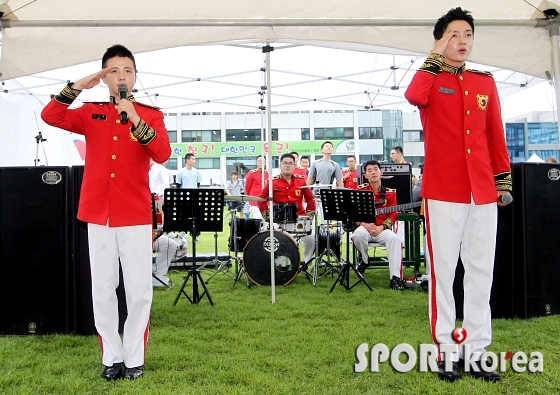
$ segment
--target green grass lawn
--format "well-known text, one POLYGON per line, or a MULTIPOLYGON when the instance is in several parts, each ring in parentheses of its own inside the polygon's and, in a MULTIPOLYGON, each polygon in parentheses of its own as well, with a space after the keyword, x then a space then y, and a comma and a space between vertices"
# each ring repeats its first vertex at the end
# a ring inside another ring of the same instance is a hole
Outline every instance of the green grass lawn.
MULTIPOLYGON (((431 342, 427 316, 427 294, 409 290, 402 292, 390 290, 388 270, 366 270, 366 278, 375 289, 371 293, 362 283, 348 292, 338 284, 332 293, 327 292, 334 281, 330 277, 321 279, 315 288, 300 274, 287 287, 276 287, 276 304, 271 304, 271 287, 252 286, 248 289, 242 281, 232 288, 233 280, 219 273, 208 285, 215 305, 211 306, 205 297, 198 305, 192 305, 182 296, 176 307, 172 305, 187 272, 173 269, 170 274, 175 285, 171 290, 155 289, 144 377, 133 382, 121 381, 107 383, 101 377, 99 342, 96 336, 52 335, 48 336, 0 337, 0 394, 456 394, 560 394, 559 316, 522 320, 493 320, 493 342, 488 351, 541 351, 544 356, 544 373, 514 373, 509 366, 500 383, 488 383, 466 376, 453 384, 440 381, 434 373, 420 373, 417 368, 408 373, 397 373, 385 362, 378 373, 353 373, 357 345, 383 343, 390 347, 406 342, 416 348, 418 344, 431 342)), ((197 249, 201 252, 213 252, 213 234, 203 234, 197 249)), ((203 269, 202 277, 207 278, 213 271, 203 269)), ((185 290, 191 295, 191 281, 185 290)), ((220 236, 220 243, 227 239, 220 236)))

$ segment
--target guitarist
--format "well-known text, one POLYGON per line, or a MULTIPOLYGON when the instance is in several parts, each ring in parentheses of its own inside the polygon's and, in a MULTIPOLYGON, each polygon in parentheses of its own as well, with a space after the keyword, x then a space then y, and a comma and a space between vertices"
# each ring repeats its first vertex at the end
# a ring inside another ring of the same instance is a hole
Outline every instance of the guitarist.
MULTIPOLYGON (((392 231, 392 225, 396 222, 397 213, 396 211, 385 214, 377 215, 375 223, 357 222, 357 228, 351 237, 356 247, 360 252, 362 257, 362 261, 357 269, 363 273, 368 264, 368 242, 373 242, 382 244, 386 247, 390 271, 390 288, 396 290, 403 290, 404 286, 402 280, 402 252, 401 241, 398 235, 392 231)), ((364 168, 364 174, 369 182, 358 186, 358 190, 371 190, 374 194, 374 200, 377 208, 392 206, 396 206, 397 199, 395 190, 387 188, 381 185, 381 178, 382 172, 378 161, 373 160, 365 163, 364 168)))

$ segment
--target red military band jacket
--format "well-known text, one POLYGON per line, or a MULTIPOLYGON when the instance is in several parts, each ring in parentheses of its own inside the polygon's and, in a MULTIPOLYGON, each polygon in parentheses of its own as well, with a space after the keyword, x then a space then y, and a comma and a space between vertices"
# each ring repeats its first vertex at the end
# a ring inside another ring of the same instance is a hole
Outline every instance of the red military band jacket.
MULTIPOLYGON (((310 188, 300 188, 306 185, 306 178, 301 175, 292 175, 292 179, 289 183, 279 175, 274 177, 272 182, 273 194, 273 203, 293 203, 298 205, 298 216, 313 215, 316 207, 315 198, 310 188), (303 207, 303 200, 304 196, 307 204, 306 208, 303 207)), ((269 191, 268 180, 258 196, 266 199, 269 195, 269 191)), ((264 201, 258 203, 259 209, 261 212, 265 212, 268 208, 268 202, 264 201)))
POLYGON ((307 174, 306 169, 302 168, 304 167, 296 166, 293 171, 293 174, 296 175, 302 175, 307 178, 307 174))
MULTIPOLYGON (((376 215, 376 220, 375 224, 378 226, 384 226, 389 229, 396 221, 397 216, 397 212, 395 211, 393 212, 376 215)), ((376 204, 376 208, 384 208, 397 205, 396 190, 387 188, 386 193, 384 205, 376 204)), ((373 187, 369 184, 362 184, 357 187, 357 189, 366 191, 368 190, 374 192, 374 202, 381 202, 381 194, 379 191, 375 191, 373 187)))
MULTIPOLYGON (((245 191, 247 195, 254 196, 259 196, 262 189, 262 185, 263 169, 252 169, 247 175, 245 179, 245 191)), ((268 171, 264 171, 264 175, 265 181, 269 179, 268 171)), ((250 204, 254 206, 258 203, 250 201, 250 204)))
POLYGON ((343 167, 342 172, 344 178, 346 174, 350 173, 350 177, 346 179, 344 179, 344 188, 353 189, 355 189, 354 190, 358 188, 358 184, 357 173, 356 169, 350 171, 349 168, 344 168, 343 167))
POLYGON ((67 109, 81 91, 72 89, 70 84, 42 110, 42 119, 50 125, 83 135, 86 139, 87 149, 78 213, 78 218, 83 221, 104 226, 109 220, 109 226, 114 227, 152 224, 151 196, 148 175, 151 156, 157 163, 164 163, 169 157, 171 152, 169 140, 164 124, 162 112, 155 108, 138 103, 132 96, 127 99, 132 101, 141 120, 136 129, 132 128, 131 123, 121 124, 113 96, 110 102, 96 103, 86 103, 77 109, 67 109))
POLYGON ((501 115, 499 98, 495 82, 489 73, 471 70, 461 67, 454 67, 444 63, 444 57, 438 54, 431 54, 413 78, 405 94, 408 101, 419 108, 425 137, 425 157, 421 195, 426 198, 450 202, 471 203, 471 193, 476 204, 485 204, 497 201, 497 190, 511 190, 511 177, 509 161, 501 115))

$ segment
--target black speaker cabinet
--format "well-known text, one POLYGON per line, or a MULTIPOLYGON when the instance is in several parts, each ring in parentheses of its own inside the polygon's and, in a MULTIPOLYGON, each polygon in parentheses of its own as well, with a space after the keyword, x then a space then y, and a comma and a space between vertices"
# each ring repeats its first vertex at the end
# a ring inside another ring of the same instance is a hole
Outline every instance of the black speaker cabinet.
MULTIPOLYGON (((496 240, 496 249, 494 262, 493 281, 490 300, 492 318, 514 318, 513 299, 513 208, 511 203, 510 205, 498 208, 498 220, 496 240)), ((465 271, 461 259, 459 258, 457 265, 453 287, 457 319, 464 319, 464 313, 463 304, 464 298, 463 280, 465 271)))
MULTIPOLYGON (((494 280, 491 297, 492 318, 508 318, 516 316, 526 318, 551 315, 560 313, 560 288, 557 283, 560 276, 560 257, 557 246, 560 239, 560 211, 556 208, 560 200, 560 165, 548 163, 517 163, 512 166, 513 186, 513 204, 498 209, 498 224, 494 273, 494 280)), ((464 271, 459 261, 454 287, 458 317, 462 316, 462 278, 464 271)))
POLYGON ((68 236, 69 216, 66 195, 69 179, 69 167, 0 167, 0 269, 3 279, 0 289, 0 334, 32 334, 67 333, 72 329, 68 313, 71 296, 71 286, 68 253, 69 243, 68 236))
POLYGON ((525 318, 550 315, 560 313, 560 287, 558 282, 560 277, 560 252, 558 248, 560 237, 560 211, 558 207, 560 200, 560 165, 549 163, 516 163, 513 167, 514 195, 515 214, 514 219, 515 234, 514 247, 515 254, 514 285, 514 298, 515 314, 520 317, 525 318))
MULTIPOLYGON (((397 204, 400 205, 407 204, 412 202, 412 164, 384 164, 379 165, 383 173, 381 179, 381 183, 388 188, 395 189, 397 192, 397 204)), ((361 184, 368 182, 364 174, 363 164, 359 164, 357 168, 358 178, 361 184)))
MULTIPOLYGON (((90 265, 89 257, 87 224, 77 219, 77 213, 84 170, 84 166, 75 166, 71 168, 72 176, 72 181, 69 196, 71 219, 70 223, 71 235, 70 240, 71 244, 70 255, 71 256, 73 273, 72 274, 74 287, 70 313, 73 320, 73 328, 76 333, 82 335, 92 335, 97 334, 95 327, 93 312, 90 265)), ((116 290, 119 304, 119 330, 122 334, 127 314, 126 302, 122 274, 122 270, 119 270, 119 285, 116 290)))

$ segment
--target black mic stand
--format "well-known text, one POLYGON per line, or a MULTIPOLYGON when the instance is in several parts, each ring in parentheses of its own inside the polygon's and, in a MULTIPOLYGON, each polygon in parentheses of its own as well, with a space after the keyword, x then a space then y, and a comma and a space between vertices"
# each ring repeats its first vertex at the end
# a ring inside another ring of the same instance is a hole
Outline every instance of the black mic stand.
MULTIPOLYGON (((343 189, 322 189, 320 192, 323 205, 323 213, 326 220, 344 221, 348 224, 354 222, 367 222, 374 223, 376 216, 375 212, 374 195, 371 191, 366 191, 343 189)), ((345 288, 349 290, 361 282, 363 282, 373 292, 372 288, 362 275, 350 261, 349 254, 349 232, 346 232, 346 260, 341 271, 328 292, 332 292, 338 282, 345 288), (354 271, 359 281, 350 286, 350 268, 354 271)))
POLYGON ((165 189, 164 196, 164 231, 177 231, 183 229, 190 229, 192 242, 192 266, 185 279, 173 304, 175 307, 182 293, 192 304, 196 304, 206 295, 211 305, 215 305, 196 265, 196 247, 195 236, 197 231, 223 232, 223 226, 224 190, 212 188, 204 189, 178 189, 165 189), (192 299, 184 290, 190 278, 192 278, 193 294, 192 299), (204 291, 200 293, 199 282, 204 291))
MULTIPOLYGON (((46 139, 44 139, 41 132, 39 131, 37 136, 33 137, 36 139, 36 156, 34 162, 37 167, 39 164, 40 159, 38 157, 39 147, 43 141, 44 142, 48 140, 46 139)), ((45 159, 46 158, 46 154, 44 151, 45 155, 45 159)), ((43 152, 44 150, 44 145, 43 147, 43 152)))

